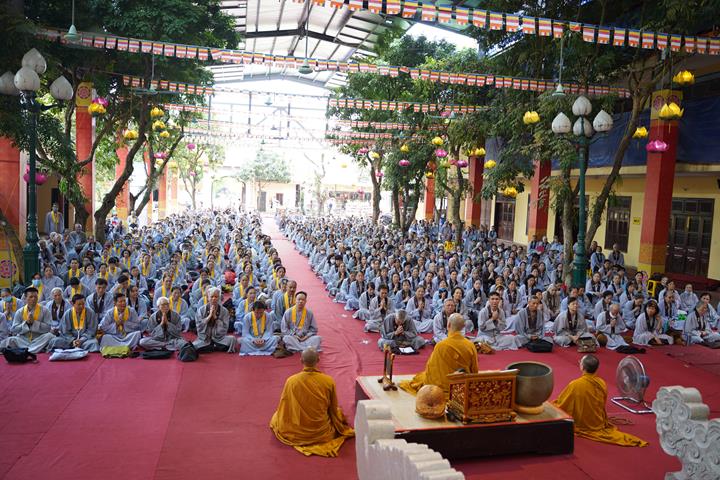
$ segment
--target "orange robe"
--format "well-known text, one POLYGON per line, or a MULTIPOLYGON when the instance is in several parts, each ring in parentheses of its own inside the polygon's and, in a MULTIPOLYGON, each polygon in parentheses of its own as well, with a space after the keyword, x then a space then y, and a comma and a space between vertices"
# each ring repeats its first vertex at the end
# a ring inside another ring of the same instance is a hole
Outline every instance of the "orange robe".
POLYGON ((441 387, 447 396, 449 392, 449 382, 448 375, 462 369, 466 373, 478 373, 478 365, 477 351, 473 343, 458 332, 452 332, 448 337, 437 344, 427 362, 425 371, 417 374, 412 380, 399 382, 400 388, 414 395, 418 392, 421 387, 427 384, 441 387))
POLYGON ((608 421, 605 405, 607 400, 607 388, 605 382, 595 374, 584 373, 581 377, 570 382, 553 403, 573 417, 575 434, 581 437, 596 441, 624 446, 638 446, 643 447, 649 444, 645 441, 632 435, 622 432, 608 421))
POLYGON ((270 427, 281 442, 291 446, 308 457, 312 454, 335 458, 345 439, 354 436, 354 430, 348 426, 344 416, 337 402, 336 389, 333 379, 315 368, 305 367, 303 371, 288 378, 285 384, 278 407, 270 422, 270 427))

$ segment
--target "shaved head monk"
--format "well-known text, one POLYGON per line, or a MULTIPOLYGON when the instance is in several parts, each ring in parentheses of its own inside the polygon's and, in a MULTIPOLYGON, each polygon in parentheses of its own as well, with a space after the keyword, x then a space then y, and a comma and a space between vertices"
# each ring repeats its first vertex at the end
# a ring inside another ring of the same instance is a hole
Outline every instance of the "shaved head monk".
POLYGON ((585 355, 580 361, 581 377, 570 382, 553 403, 573 417, 575 434, 579 436, 600 442, 615 444, 623 446, 646 446, 647 442, 630 434, 622 432, 609 422, 605 408, 607 397, 607 388, 605 382, 597 374, 600 364, 598 358, 594 355, 585 355))
POLYGON ((316 368, 319 360, 319 354, 314 348, 303 350, 301 357, 303 368, 302 372, 293 375, 286 380, 278 407, 271 420, 270 426, 278 439, 285 444, 291 446, 308 457, 313 454, 328 457, 336 457, 345 439, 354 436, 354 431, 348 425, 338 404, 335 383, 331 377, 322 373, 316 368))
POLYGON ((418 374, 411 380, 400 382, 399 387, 415 395, 421 387, 427 384, 441 387, 447 396, 449 391, 449 382, 447 375, 461 370, 465 373, 478 373, 477 351, 473 343, 465 337, 462 332, 465 327, 465 319, 461 314, 455 313, 449 316, 447 324, 448 336, 436 345, 426 365, 426 370, 418 374))

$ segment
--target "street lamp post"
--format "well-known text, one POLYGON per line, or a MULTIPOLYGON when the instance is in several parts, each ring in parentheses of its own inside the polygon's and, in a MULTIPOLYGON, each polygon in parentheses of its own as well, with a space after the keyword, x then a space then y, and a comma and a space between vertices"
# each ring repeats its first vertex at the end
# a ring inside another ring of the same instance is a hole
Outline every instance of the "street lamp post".
MULTIPOLYGON (((37 160, 36 152, 38 116, 42 112, 58 105, 45 106, 36 100, 36 93, 40 88, 40 75, 46 72, 46 62, 40 52, 33 48, 25 54, 22 60, 22 68, 13 76, 13 84, 9 85, 9 77, 7 73, 0 78, 0 93, 20 96, 20 104, 24 112, 29 130, 29 146, 28 198, 26 230, 26 244, 23 250, 23 269, 25 282, 29 282, 33 275, 40 270, 39 248, 38 243, 39 239, 37 223, 37 195, 36 182, 37 160)), ((73 89, 71 84, 61 75, 50 85, 50 93, 56 99, 62 101, 72 100, 73 95, 73 89)))
POLYGON ((592 106, 589 100, 583 96, 578 96, 572 107, 573 115, 577 117, 575 123, 571 127, 571 121, 563 112, 559 113, 552 122, 552 130, 555 134, 562 135, 569 133, 571 129, 576 138, 569 140, 578 151, 578 161, 579 173, 578 184, 579 206, 578 232, 577 245, 574 252, 573 266, 572 285, 576 287, 584 286, 586 282, 587 254, 585 245, 586 241, 586 206, 585 193, 586 167, 587 161, 586 152, 590 145, 602 137, 594 133, 604 134, 612 129, 613 123, 612 117, 603 110, 599 112, 591 124, 588 117, 592 111, 592 106))

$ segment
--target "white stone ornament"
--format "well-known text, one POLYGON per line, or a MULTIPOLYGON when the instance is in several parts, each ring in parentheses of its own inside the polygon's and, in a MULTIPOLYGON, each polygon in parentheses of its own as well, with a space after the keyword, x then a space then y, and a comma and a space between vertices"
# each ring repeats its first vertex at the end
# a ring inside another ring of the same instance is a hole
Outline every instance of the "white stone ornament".
POLYGON ((357 403, 355 420, 357 471, 359 480, 375 480, 385 478, 396 480, 460 480, 465 478, 463 474, 453 469, 447 460, 424 444, 408 443, 404 440, 394 438, 394 426, 390 406, 385 402, 378 400, 364 400, 357 403))
POLYGON ((715 480, 720 478, 720 419, 708 420, 710 411, 708 406, 702 402, 701 393, 695 388, 688 388, 680 386, 660 387, 652 407, 656 415, 656 426, 660 439, 661 446, 666 453, 678 457, 683 467, 679 472, 668 472, 665 476, 665 480, 715 480))

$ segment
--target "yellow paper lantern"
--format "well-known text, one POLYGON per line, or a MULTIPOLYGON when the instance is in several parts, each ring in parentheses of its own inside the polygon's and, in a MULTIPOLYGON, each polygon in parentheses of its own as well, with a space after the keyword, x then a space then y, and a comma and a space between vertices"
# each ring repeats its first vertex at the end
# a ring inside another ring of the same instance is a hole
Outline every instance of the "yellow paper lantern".
POLYGON ((672 102, 669 104, 664 104, 659 113, 659 117, 664 120, 675 120, 681 118, 684 112, 676 103, 672 102))
POLYGON ((539 114, 535 111, 527 111, 523 116, 523 123, 527 125, 535 124, 536 123, 540 121, 540 119, 539 114))
POLYGON ((508 187, 507 187, 503 190, 503 194, 508 197, 513 198, 517 197, 518 192, 516 188, 511 186, 508 187))
POLYGON ((683 86, 690 85, 694 84, 695 78, 693 73, 686 70, 684 70, 677 73, 673 78, 673 82, 683 86))
POLYGON ((410 150, 409 146, 405 144, 404 144, 400 147, 400 151, 403 153, 408 153, 410 150))
POLYGON ((152 126, 153 130, 164 130, 166 127, 165 123, 163 121, 159 120, 158 120, 154 122, 153 122, 152 126))
POLYGON ((376 160, 380 159, 381 156, 380 153, 373 151, 369 154, 371 158, 371 159, 376 160))
POLYGON ((483 147, 479 147, 474 150, 473 155, 476 156, 480 157, 485 156, 486 152, 484 148, 483 147))
POLYGON ((444 142, 442 138, 438 136, 435 136, 431 141, 432 144, 436 146, 440 146, 443 145, 444 142))
POLYGON ((158 135, 162 138, 168 138, 170 137, 170 133, 167 131, 163 131, 158 135))
POLYGON ((484 163, 484 167, 487 169, 491 169, 493 168, 497 165, 496 161, 492 160, 488 160, 484 163))
POLYGON ((151 110, 150 114, 152 118, 162 117, 164 115, 164 111, 158 107, 157 106, 152 109, 151 110))
POLYGON ((429 171, 425 173, 426 178, 430 179, 434 178, 434 173, 431 171, 429 171))
POLYGON ((126 140, 134 140, 138 138, 138 133, 137 131, 128 129, 123 134, 123 138, 126 140))
POLYGON ((340 167, 344 169, 348 167, 348 164, 344 162, 340 164, 340 167))
POLYGON ((633 138, 638 139, 640 139, 647 138, 648 134, 648 131, 646 127, 642 126, 636 128, 635 132, 633 134, 633 138))

